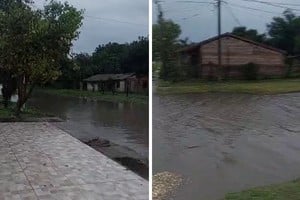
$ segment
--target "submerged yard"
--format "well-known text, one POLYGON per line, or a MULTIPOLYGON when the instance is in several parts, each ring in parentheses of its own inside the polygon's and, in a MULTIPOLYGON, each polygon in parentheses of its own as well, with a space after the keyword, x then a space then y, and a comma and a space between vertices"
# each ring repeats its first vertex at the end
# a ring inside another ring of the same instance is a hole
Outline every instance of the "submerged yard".
POLYGON ((153 174, 157 174, 165 171, 177 174, 183 178, 183 182, 170 199, 179 200, 193 199, 202 200, 216 200, 220 199, 233 200, 274 200, 285 200, 283 195, 290 194, 287 199, 299 199, 299 181, 287 183, 288 181, 294 180, 300 177, 300 147, 300 93, 268 95, 237 94, 231 93, 202 93, 200 94, 164 95, 154 94, 153 105, 153 174), (271 185, 270 187, 256 188, 256 187, 271 185), (286 183, 281 185, 276 184, 286 183))
MULTIPOLYGON (((0 102, 0 121, 8 121, 13 120, 11 121, 17 120, 16 116, 15 115, 15 103, 9 103, 11 104, 7 107, 9 108, 5 108, 2 103, 1 104, 0 102)), ((24 108, 22 112, 21 111, 20 119, 39 118, 45 117, 49 117, 52 115, 44 113, 36 109, 32 108, 26 108, 28 107, 24 108)), ((2 102, 2 99, 0 97, 0 101, 1 103, 2 102)))
POLYGON ((188 94, 195 93, 193 94, 202 93, 211 93, 215 92, 230 93, 237 93, 260 94, 275 94, 295 92, 300 92, 300 79, 272 79, 268 80, 248 81, 233 81, 211 82, 206 82, 197 80, 191 81, 179 82, 173 83, 161 81, 158 83, 157 92, 160 94, 188 94))
POLYGON ((125 93, 118 93, 112 94, 112 92, 107 91, 103 94, 100 92, 85 91, 72 89, 62 89, 44 88, 40 88, 39 87, 38 92, 48 93, 47 94, 63 96, 68 97, 74 97, 90 99, 105 101, 112 102, 134 103, 143 104, 147 104, 148 102, 148 96, 145 94, 134 94, 130 93, 127 97, 125 93))

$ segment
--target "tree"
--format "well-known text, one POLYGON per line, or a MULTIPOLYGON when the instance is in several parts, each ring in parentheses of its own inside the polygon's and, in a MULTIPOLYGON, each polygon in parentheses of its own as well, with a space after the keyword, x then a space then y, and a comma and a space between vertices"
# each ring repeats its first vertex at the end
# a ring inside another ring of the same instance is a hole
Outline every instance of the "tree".
POLYGON ((179 39, 179 43, 180 47, 182 47, 183 48, 188 46, 192 44, 189 42, 189 38, 187 37, 183 38, 185 39, 179 39))
POLYGON ((290 54, 294 55, 295 54, 299 54, 300 52, 300 17, 295 15, 292 11, 288 10, 287 10, 283 13, 283 17, 274 17, 272 22, 271 23, 267 25, 268 29, 268 33, 270 37, 270 43, 274 46, 281 49, 285 50, 290 54))
POLYGON ((147 37, 139 37, 138 40, 134 41, 130 43, 121 44, 117 43, 110 43, 103 45, 99 45, 96 49, 91 58, 94 66, 96 66, 96 71, 93 73, 129 73, 144 74, 148 74, 149 58, 149 41, 147 37))
POLYGON ((246 27, 242 26, 238 27, 235 27, 232 32, 232 34, 238 36, 246 38, 250 40, 251 40, 261 43, 265 43, 266 41, 266 35, 264 34, 259 34, 257 30, 253 29, 247 29, 246 27))
POLYGON ((131 42, 128 46, 128 53, 126 58, 124 61, 124 69, 123 67, 124 72, 133 72, 137 74, 138 75, 144 75, 148 74, 149 70, 149 41, 147 37, 139 37, 138 40, 131 42))
POLYGON ((16 82, 15 80, 10 73, 3 71, 1 71, 2 88, 1 90, 3 98, 3 103, 5 108, 7 108, 9 104, 11 98, 13 94, 16 90, 16 82))
POLYGON ((157 24, 153 24, 153 56, 155 60, 160 60, 162 64, 160 71, 160 78, 165 80, 170 79, 176 79, 179 75, 179 71, 178 67, 176 63, 176 51, 178 47, 178 39, 181 33, 181 30, 179 25, 170 20, 166 20, 164 19, 162 10, 159 3, 156 2, 159 11, 157 24))
POLYGON ((72 58, 66 58, 62 60, 60 64, 60 68, 61 76, 55 81, 50 83, 52 85, 59 86, 65 88, 79 88, 80 82, 84 79, 96 74, 107 73, 135 73, 137 76, 142 75, 147 75, 149 71, 149 41, 147 37, 141 36, 136 40, 129 43, 120 44, 111 42, 107 44, 103 45, 99 45, 91 55, 85 53, 81 53, 72 55, 72 58))
POLYGON ((41 10, 34 10, 30 7, 33 2, 18 0, 5 0, 9 2, 8 7, 0 11, 0 66, 5 70, 12 74, 17 79, 18 99, 16 110, 16 115, 19 116, 21 109, 30 96, 34 88, 38 84, 44 84, 51 80, 57 79, 60 75, 59 66, 60 62, 68 56, 73 40, 79 36, 79 29, 82 23, 82 15, 83 11, 79 11, 67 3, 61 3, 53 0, 41 10))
MULTIPOLYGON (((86 53, 82 53, 75 55, 75 57, 73 59, 74 66, 72 70, 76 72, 76 71, 80 73, 79 74, 80 81, 81 80, 90 76, 94 74, 95 74, 96 68, 93 63, 92 56, 86 53), (79 68, 79 71, 77 70, 75 70, 79 68)), ((78 75, 74 75, 77 77, 78 77, 78 75)), ((74 78, 70 78, 73 79, 74 81, 74 78)))
POLYGON ((121 73, 122 69, 122 64, 124 60, 127 56, 128 51, 127 44, 109 43, 105 45, 99 45, 96 49, 92 57, 94 65, 97 65, 98 69, 98 73, 121 73))

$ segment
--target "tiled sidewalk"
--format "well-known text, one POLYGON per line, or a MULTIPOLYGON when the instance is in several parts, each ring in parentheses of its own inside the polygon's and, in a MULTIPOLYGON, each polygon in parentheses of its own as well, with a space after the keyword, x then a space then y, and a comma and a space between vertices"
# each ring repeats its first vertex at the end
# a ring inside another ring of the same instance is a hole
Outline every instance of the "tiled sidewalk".
POLYGON ((148 182, 100 153, 82 143, 68 134, 48 123, 0 123, 0 200, 37 200, 35 199, 44 200, 54 199, 61 200, 148 200, 148 182))

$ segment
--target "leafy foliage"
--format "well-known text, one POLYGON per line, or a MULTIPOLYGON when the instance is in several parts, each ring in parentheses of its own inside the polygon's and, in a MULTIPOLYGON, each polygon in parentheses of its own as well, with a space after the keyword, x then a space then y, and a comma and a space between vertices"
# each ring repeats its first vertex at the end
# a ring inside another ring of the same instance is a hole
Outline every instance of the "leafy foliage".
POLYGON ((21 108, 28 99, 33 89, 36 84, 44 84, 49 81, 57 79, 60 75, 59 66, 60 62, 67 57, 72 45, 72 41, 77 38, 79 34, 78 30, 82 24, 82 11, 78 11, 67 3, 61 3, 53 0, 41 10, 33 10, 31 6, 34 2, 15 0, 6 0, 8 4, 2 6, 0 10, 0 65, 3 70, 8 72, 14 76, 17 80, 18 93, 17 114, 19 114, 21 108))
POLYGON ((287 10, 283 13, 283 17, 274 17, 272 22, 271 23, 267 25, 268 29, 268 33, 270 37, 270 43, 274 46, 282 49, 287 51, 290 54, 299 54, 300 52, 300 17, 295 15, 292 11, 288 10, 287 10))
POLYGON ((243 72, 244 76, 247 80, 257 80, 258 78, 258 76, 259 66, 253 63, 249 63, 243 66, 242 67, 243 72))
POLYGON ((105 45, 99 45, 96 49, 92 56, 92 63, 97 66, 97 73, 125 73, 134 72, 138 74, 148 74, 149 56, 149 43, 148 38, 144 37, 139 37, 137 41, 134 41, 130 43, 121 44, 115 43, 109 43, 105 45))
POLYGON ((121 44, 117 43, 110 43, 103 45, 99 45, 91 55, 86 53, 81 53, 73 55, 72 54, 72 58, 67 58, 61 61, 60 65, 60 69, 61 75, 58 79, 60 83, 59 87, 68 88, 78 88, 80 81, 93 75, 103 73, 135 73, 139 76, 140 75, 147 75, 149 70, 149 43, 148 38, 144 37, 139 37, 138 40, 128 43, 121 44))
POLYGON ((235 27, 232 32, 232 34, 237 36, 244 37, 251 40, 261 43, 267 42, 266 41, 266 35, 264 34, 259 34, 257 30, 253 29, 247 29, 246 27, 242 26, 240 27, 235 27))
MULTIPOLYGON (((153 56, 155 60, 160 60, 162 64, 160 70, 160 78, 167 80, 175 80, 179 78, 182 71, 176 61, 176 52, 179 47, 179 37, 181 33, 180 26, 172 21, 164 19, 162 11, 158 2, 156 2, 159 12, 158 19, 157 23, 153 25, 153 56)), ((186 41, 182 41, 183 44, 186 41)))
POLYGON ((267 34, 259 34, 257 30, 253 29, 248 29, 245 27, 235 27, 232 32, 232 34, 250 39, 251 40, 261 43, 265 43, 286 51, 291 55, 300 54, 300 16, 296 16, 291 10, 286 10, 283 14, 283 16, 274 17, 272 21, 267 26, 268 31, 267 34))

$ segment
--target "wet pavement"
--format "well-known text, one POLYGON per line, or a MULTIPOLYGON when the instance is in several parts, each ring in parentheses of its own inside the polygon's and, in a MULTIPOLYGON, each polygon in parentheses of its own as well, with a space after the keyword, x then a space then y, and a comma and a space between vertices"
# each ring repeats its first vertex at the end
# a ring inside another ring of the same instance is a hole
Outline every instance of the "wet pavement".
POLYGON ((78 139, 85 141, 97 138, 108 140, 111 142, 130 149, 136 152, 141 157, 139 159, 148 160, 148 111, 148 105, 144 105, 125 103, 117 103, 101 101, 89 101, 81 99, 69 97, 63 97, 54 95, 35 93, 32 99, 30 99, 29 104, 44 112, 56 115, 66 119, 66 122, 54 123, 54 125, 62 129, 78 139))
POLYGON ((76 200, 110 200, 114 199, 123 200, 148 200, 148 182, 142 178, 118 164, 102 154, 82 143, 65 132, 48 123, 0 123, 0 200, 7 200, 19 199, 26 200, 49 200, 53 199, 76 200))
POLYGON ((153 102, 153 174, 166 171, 182 175, 184 182, 175 193, 173 200, 215 200, 222 199, 227 192, 235 192, 257 186, 283 182, 300 177, 300 93, 291 94, 258 96, 254 95, 226 94, 179 95, 169 96, 160 96, 154 93, 153 102))

